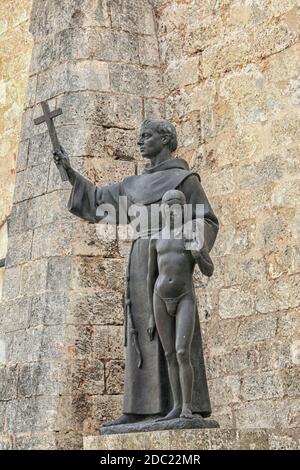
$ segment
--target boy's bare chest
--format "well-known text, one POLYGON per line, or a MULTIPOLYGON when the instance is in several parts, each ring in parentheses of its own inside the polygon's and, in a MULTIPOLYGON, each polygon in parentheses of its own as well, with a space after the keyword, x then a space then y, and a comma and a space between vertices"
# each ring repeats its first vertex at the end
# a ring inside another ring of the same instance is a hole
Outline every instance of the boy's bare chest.
POLYGON ((156 249, 159 255, 160 254, 164 254, 169 252, 184 253, 185 249, 184 244, 184 240, 182 239, 170 239, 168 240, 158 240, 156 243, 156 249))

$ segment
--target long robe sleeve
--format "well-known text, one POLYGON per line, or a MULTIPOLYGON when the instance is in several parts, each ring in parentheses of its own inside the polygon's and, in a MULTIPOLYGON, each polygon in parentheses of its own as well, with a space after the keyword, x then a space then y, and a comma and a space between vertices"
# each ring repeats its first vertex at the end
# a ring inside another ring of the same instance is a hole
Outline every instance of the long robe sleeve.
POLYGON ((68 210, 73 214, 81 218, 90 222, 100 222, 105 219, 105 223, 114 224, 119 223, 120 213, 119 206, 120 196, 122 196, 122 183, 117 183, 106 186, 99 187, 94 184, 75 171, 75 180, 68 203, 68 210))
POLYGON ((211 276, 214 268, 213 263, 209 254, 214 244, 218 231, 219 226, 218 221, 212 209, 199 179, 196 175, 191 175, 181 184, 179 189, 183 191, 186 197, 186 203, 192 205, 192 217, 195 222, 195 227, 203 227, 204 223, 203 237, 200 236, 201 242, 201 247, 197 250, 193 250, 194 257, 202 273, 207 276, 211 276), (197 225, 197 217, 199 217, 197 209, 197 204, 203 205, 202 217, 197 225))

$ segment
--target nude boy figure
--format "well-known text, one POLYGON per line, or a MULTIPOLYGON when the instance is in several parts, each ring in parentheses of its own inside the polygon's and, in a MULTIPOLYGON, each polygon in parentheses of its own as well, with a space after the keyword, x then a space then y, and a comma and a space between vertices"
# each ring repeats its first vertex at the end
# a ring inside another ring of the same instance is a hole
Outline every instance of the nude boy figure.
POLYGON ((184 194, 177 190, 170 190, 165 193, 162 199, 162 213, 165 225, 157 238, 151 238, 149 248, 148 276, 147 281, 149 301, 151 307, 148 329, 148 334, 151 341, 154 336, 156 327, 163 347, 167 362, 169 378, 173 397, 173 409, 161 420, 168 420, 180 417, 187 418, 192 418, 192 398, 194 374, 190 356, 191 344, 194 331, 196 308, 193 285, 193 274, 195 263, 193 252, 187 248, 187 241, 182 234, 182 217, 185 200, 184 194))

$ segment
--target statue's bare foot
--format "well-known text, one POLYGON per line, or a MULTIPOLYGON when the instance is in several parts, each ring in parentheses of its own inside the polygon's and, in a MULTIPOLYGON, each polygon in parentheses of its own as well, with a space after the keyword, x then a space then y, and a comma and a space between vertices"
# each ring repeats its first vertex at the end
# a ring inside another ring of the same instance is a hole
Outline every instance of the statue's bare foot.
POLYGON ((128 424, 139 421, 140 419, 139 415, 127 414, 122 414, 120 417, 114 420, 103 423, 103 427, 115 426, 117 425, 128 424))
POLYGON ((159 418, 155 421, 163 421, 170 420, 174 419, 179 418, 181 411, 181 407, 174 407, 166 416, 159 418))
POLYGON ((181 418, 190 419, 194 418, 193 417, 192 411, 191 410, 189 406, 185 405, 183 405, 181 414, 180 415, 181 418))

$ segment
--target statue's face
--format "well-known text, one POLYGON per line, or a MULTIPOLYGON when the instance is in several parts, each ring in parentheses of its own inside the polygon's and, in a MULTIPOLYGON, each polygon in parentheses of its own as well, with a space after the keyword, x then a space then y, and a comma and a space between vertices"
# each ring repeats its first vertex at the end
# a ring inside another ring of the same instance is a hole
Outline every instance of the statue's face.
POLYGON ((182 223, 184 212, 184 208, 181 201, 179 200, 174 200, 174 199, 171 201, 166 201, 166 202, 162 204, 162 208, 164 219, 167 225, 169 225, 169 223, 172 228, 175 227, 173 226, 178 227, 182 225, 182 223))
POLYGON ((158 133, 153 124, 150 124, 141 128, 138 143, 142 157, 145 158, 151 159, 157 156, 161 151, 166 144, 166 140, 164 136, 158 133))

